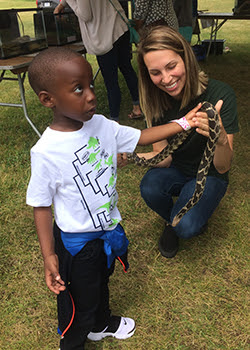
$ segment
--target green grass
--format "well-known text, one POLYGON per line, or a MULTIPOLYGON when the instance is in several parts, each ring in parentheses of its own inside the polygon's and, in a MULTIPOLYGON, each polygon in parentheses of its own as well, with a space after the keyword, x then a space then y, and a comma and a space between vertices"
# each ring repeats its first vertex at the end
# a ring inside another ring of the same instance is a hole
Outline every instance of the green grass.
MULTIPOLYGON (((135 318, 137 325, 136 333, 131 339, 124 341, 108 339, 98 343, 87 342, 85 350, 249 350, 249 262, 248 258, 249 248, 249 168, 247 159, 249 154, 249 110, 250 68, 249 23, 245 21, 228 21, 219 32, 219 38, 225 39, 232 52, 218 56, 212 56, 200 65, 210 76, 227 82, 234 88, 237 96, 240 131, 235 137, 235 153, 228 192, 211 219, 206 234, 180 243, 180 251, 174 259, 163 259, 157 248, 157 243, 163 227, 163 221, 144 204, 139 192, 139 183, 146 170, 131 165, 119 170, 119 207, 130 243, 130 270, 126 276, 118 264, 110 282, 112 311, 116 314, 122 314, 135 318)), ((58 349, 58 337, 56 333, 56 300, 46 287, 43 274, 43 264, 33 222, 32 209, 25 204, 25 195, 30 173, 29 150, 37 140, 37 136, 24 118, 22 109, 0 107, 0 201, 1 205, 0 220, 0 269, 1 273, 0 348, 4 350, 58 349)), ((41 133, 51 120, 51 112, 42 107, 26 81, 25 86, 29 114, 41 133)), ((121 123, 144 129, 144 121, 129 121, 126 116, 131 110, 130 96, 124 81, 120 76, 122 93, 121 123)), ((220 12, 230 12, 235 1, 199 0, 199 8, 220 12)), ((98 101, 98 112, 108 115, 108 103, 102 78, 99 74, 96 81, 96 90, 98 101)), ((13 82, 1 82, 1 101, 16 101, 19 93, 13 82)), ((35 1, 0 1, 0 8, 21 7, 33 7, 35 1)), ((97 68, 95 57, 87 56, 95 72, 97 68)), ((201 32, 202 39, 209 37, 209 28, 201 32)), ((136 70, 137 66, 135 56, 133 62, 136 70)))

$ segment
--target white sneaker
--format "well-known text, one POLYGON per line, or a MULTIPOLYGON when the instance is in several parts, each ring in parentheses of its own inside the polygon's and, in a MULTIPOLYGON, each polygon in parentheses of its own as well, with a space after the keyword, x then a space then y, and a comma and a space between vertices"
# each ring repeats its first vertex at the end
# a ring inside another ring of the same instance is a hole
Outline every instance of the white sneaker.
POLYGON ((102 340, 104 338, 108 336, 111 336, 117 339, 126 339, 130 337, 134 334, 135 330, 135 322, 133 319, 125 317, 121 317, 121 320, 118 329, 114 332, 108 332, 108 326, 101 332, 90 332, 87 337, 89 340, 96 341, 102 340))

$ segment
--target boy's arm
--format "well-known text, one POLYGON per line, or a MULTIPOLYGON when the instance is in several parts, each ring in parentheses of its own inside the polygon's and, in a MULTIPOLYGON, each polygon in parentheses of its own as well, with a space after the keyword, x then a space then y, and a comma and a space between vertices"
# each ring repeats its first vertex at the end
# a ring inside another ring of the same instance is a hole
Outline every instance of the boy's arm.
POLYGON ((45 277, 46 283, 49 289, 56 294, 58 294, 65 289, 64 283, 61 278, 59 272, 59 264, 57 254, 56 256, 54 246, 53 227, 52 212, 51 207, 35 207, 34 210, 34 216, 37 233, 43 257, 44 263, 44 267, 45 277))
MULTIPOLYGON (((153 144, 153 151, 146 153, 138 153, 138 157, 143 157, 147 159, 153 158, 156 155, 164 148, 167 146, 167 138, 175 135, 180 132, 183 132, 183 127, 178 124, 180 123, 173 121, 170 123, 161 125, 142 130, 139 140, 137 144, 140 145, 146 145, 153 144)), ((186 120, 191 127, 195 127, 195 119, 197 111, 201 108, 201 102, 198 105, 185 115, 186 120)), ((123 154, 118 154, 117 163, 118 161, 118 167, 122 167, 128 164, 127 159, 126 153, 121 153, 123 154)), ((161 162, 157 164, 157 167, 169 167, 172 161, 172 157, 171 155, 165 159, 161 162)))
MULTIPOLYGON (((175 122, 171 122, 171 123, 161 125, 142 130, 140 138, 138 142, 138 145, 148 145, 168 138, 169 137, 176 135, 178 133, 183 131, 183 129, 179 124, 175 122)), ((192 119, 196 116, 196 111, 197 113, 201 106, 201 104, 199 104, 189 112, 185 117, 191 127, 195 127, 195 123, 192 119)))

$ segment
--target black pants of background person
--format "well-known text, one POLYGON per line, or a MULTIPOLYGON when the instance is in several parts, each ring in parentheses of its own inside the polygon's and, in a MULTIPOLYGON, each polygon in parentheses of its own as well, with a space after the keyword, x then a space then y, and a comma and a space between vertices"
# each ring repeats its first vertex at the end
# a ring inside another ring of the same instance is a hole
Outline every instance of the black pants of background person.
MULTIPOLYGON (((88 242, 82 250, 73 257, 64 247, 61 239, 60 230, 55 223, 54 227, 55 251, 59 258, 59 272, 73 298, 76 310, 74 320, 71 326, 60 343, 60 350, 83 350, 86 339, 89 332, 96 329, 101 330, 107 325, 111 314, 109 307, 109 291, 108 287, 109 277, 113 272, 114 268, 114 264, 109 270, 107 267, 107 257, 103 249, 103 241, 98 239, 88 242)), ((65 305, 64 294, 60 293, 58 297, 58 307, 59 327, 63 320, 59 318, 65 317, 65 305)))
POLYGON ((135 71, 131 63, 130 50, 130 35, 128 30, 113 44, 113 47, 110 51, 103 55, 96 56, 104 81, 107 91, 109 104, 110 114, 110 118, 117 121, 119 120, 120 107, 121 101, 121 91, 119 86, 118 75, 118 69, 120 70, 124 77, 132 99, 133 105, 139 105, 138 82, 137 76, 135 71))
POLYGON ((128 18, 128 0, 119 0, 120 3, 125 12, 125 13, 128 18))

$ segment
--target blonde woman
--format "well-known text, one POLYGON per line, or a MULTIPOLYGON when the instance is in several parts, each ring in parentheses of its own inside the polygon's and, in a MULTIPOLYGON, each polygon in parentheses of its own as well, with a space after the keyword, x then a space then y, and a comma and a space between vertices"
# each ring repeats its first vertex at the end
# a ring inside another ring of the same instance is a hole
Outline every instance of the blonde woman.
MULTIPOLYGON (((209 171, 203 196, 198 203, 184 216, 176 227, 166 225, 159 241, 159 249, 162 255, 168 258, 174 257, 178 251, 179 243, 179 238, 190 238, 203 232, 209 219, 224 195, 228 185, 228 172, 230 168, 233 155, 233 134, 238 131, 237 111, 235 94, 231 87, 224 83, 213 79, 209 79, 199 67, 190 45, 179 33, 166 26, 157 26, 149 29, 142 39, 138 47, 139 88, 140 104, 146 119, 148 127, 163 124, 175 119, 183 117, 198 104, 203 101, 208 101, 216 106, 221 118, 221 132, 217 143, 213 160, 209 171)), ((196 126, 185 141, 174 154, 166 159, 155 168, 150 169, 145 175, 141 182, 141 194, 147 205, 161 216, 166 222, 171 223, 174 217, 192 196, 195 187, 197 170, 205 147, 208 135, 208 121, 206 113, 198 112, 194 120, 196 126), (173 197, 178 197, 174 204, 173 197)), ((163 149, 167 145, 168 139, 154 144, 152 153, 143 155, 149 158, 163 149)))

